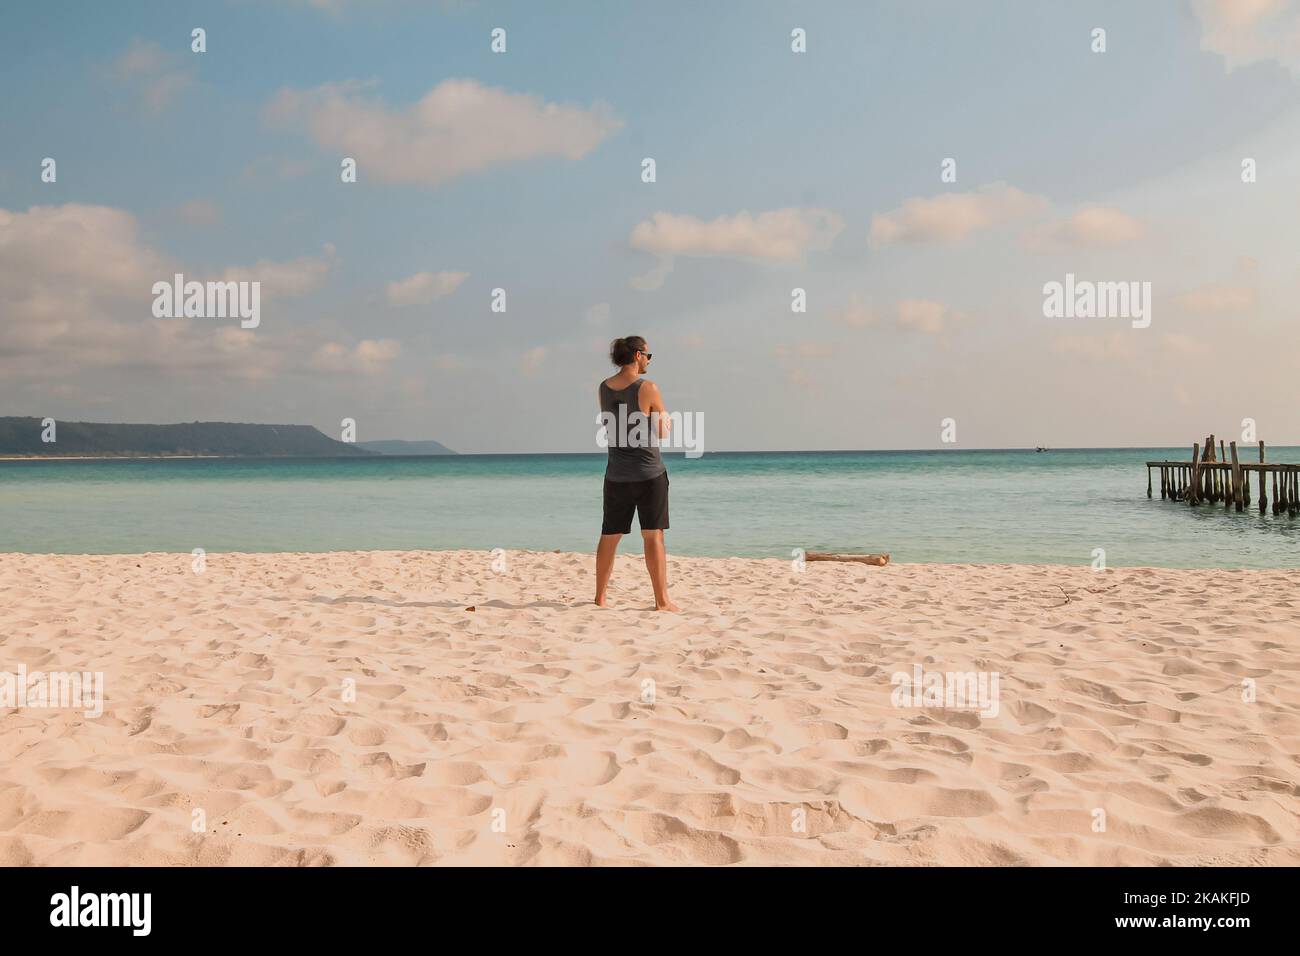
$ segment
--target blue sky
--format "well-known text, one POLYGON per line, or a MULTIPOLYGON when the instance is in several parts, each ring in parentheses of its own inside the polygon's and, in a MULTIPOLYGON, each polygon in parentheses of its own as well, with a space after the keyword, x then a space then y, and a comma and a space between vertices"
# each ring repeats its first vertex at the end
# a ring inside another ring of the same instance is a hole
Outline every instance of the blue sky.
POLYGON ((253 1, 222 3, 23 4, 6 11, 0 69, 7 91, 0 115, 0 412, 86 420, 307 422, 337 436, 342 417, 357 419, 359 438, 435 438, 463 451, 591 451, 596 385, 613 335, 645 334, 669 405, 706 414, 710 449, 938 447, 941 418, 957 419, 959 446, 1183 443, 1254 416, 1270 442, 1300 439, 1294 416, 1297 186, 1297 11, 1282 0, 1195 2, 546 4, 253 1), (195 276, 261 279, 269 295, 259 329, 244 331, 215 319, 151 321, 149 286, 178 267, 195 276), (1071 272, 1099 280, 1152 281, 1153 323, 1143 330, 1112 318, 1067 323, 1042 317, 1042 285, 1071 272), (424 274, 446 292, 406 297, 393 286, 424 274), (358 183, 339 182, 339 159, 357 156, 358 183), (1258 182, 1241 183, 1242 157, 1258 160, 1258 182), (207 53, 190 52, 191 28, 207 30, 207 53), (808 312, 790 312, 793 287, 807 290, 808 312), (42 158, 57 159, 58 182, 41 182, 42 158), (957 182, 940 182, 943 158, 957 159, 957 182), (792 53, 790 31, 807 30, 807 53, 792 53), (507 312, 490 311, 491 289, 506 289, 507 312), (656 159, 657 182, 641 182, 642 158, 656 159), (491 52, 490 32, 506 29, 507 52, 491 52), (1095 27, 1106 29, 1106 52, 1091 50, 1095 27))

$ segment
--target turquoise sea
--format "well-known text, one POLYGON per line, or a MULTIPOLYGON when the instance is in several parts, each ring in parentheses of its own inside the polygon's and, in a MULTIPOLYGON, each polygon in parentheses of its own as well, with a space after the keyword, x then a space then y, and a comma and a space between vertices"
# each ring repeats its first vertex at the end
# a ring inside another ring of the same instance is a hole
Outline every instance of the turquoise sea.
MULTIPOLYGON (((1188 448, 1025 451, 710 453, 694 461, 667 455, 671 486, 670 554, 790 557, 792 549, 890 552, 896 561, 1090 564, 1094 548, 1104 548, 1109 566, 1300 567, 1300 518, 1228 513, 1220 506, 1189 507, 1160 501, 1157 474, 1153 499, 1147 500, 1145 460, 1185 459, 1188 448)), ((0 461, 0 552, 119 553, 154 551, 311 551, 385 549, 475 549, 592 550, 599 532, 604 457, 590 454, 558 454, 302 460, 261 459, 34 461, 0 461)), ((1270 460, 1300 462, 1300 448, 1269 448, 1270 460)), ((623 548, 641 550, 635 530, 623 548)))

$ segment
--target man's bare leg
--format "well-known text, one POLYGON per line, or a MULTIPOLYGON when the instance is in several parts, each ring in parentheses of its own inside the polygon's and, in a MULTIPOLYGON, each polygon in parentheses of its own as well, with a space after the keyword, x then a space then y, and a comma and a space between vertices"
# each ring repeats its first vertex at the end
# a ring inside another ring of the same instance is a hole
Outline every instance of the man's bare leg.
POLYGON ((651 579, 654 591, 656 610, 680 611, 679 607, 668 597, 666 550, 662 530, 642 530, 646 565, 651 579))
POLYGON ((617 548, 622 536, 621 534, 602 534, 599 541, 596 556, 596 585, 595 604, 602 607, 608 606, 606 602, 606 594, 615 559, 617 548))

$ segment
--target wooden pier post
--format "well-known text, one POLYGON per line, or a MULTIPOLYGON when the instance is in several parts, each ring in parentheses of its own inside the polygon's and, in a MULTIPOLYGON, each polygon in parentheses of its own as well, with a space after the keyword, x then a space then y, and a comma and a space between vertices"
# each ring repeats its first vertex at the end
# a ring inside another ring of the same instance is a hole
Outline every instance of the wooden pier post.
MULTIPOLYGON (((1258 473, 1259 475, 1259 499, 1258 508, 1261 515, 1265 514, 1268 506, 1266 481, 1267 477, 1265 471, 1261 468, 1258 473)), ((1264 443, 1261 439, 1259 442, 1259 461, 1262 466, 1265 461, 1265 452, 1264 443)))
POLYGON ((1199 468, 1198 505, 1209 501, 1212 497, 1212 471, 1204 466, 1213 460, 1212 446, 1208 444, 1214 437, 1210 436, 1207 440, 1207 445, 1202 448, 1201 459, 1199 468))
POLYGON ((1233 441, 1230 448, 1232 471, 1233 500, 1235 511, 1239 513, 1243 511, 1244 504, 1241 478, 1242 474, 1238 458, 1237 443, 1233 441))
MULTIPOLYGON (((1223 468, 1210 468, 1210 501, 1217 502, 1222 501, 1227 489, 1223 485, 1223 468)), ((1214 451, 1214 438, 1213 433, 1210 437, 1210 460, 1217 464, 1222 462, 1224 456, 1214 451)), ((1223 446, 1223 440, 1219 437, 1219 446, 1223 446)))
POLYGON ((1210 450, 1213 436, 1207 436, 1201 452, 1198 468, 1197 498, 1199 502, 1208 498, 1207 484, 1208 470, 1202 466, 1209 461, 1211 456, 1210 450))
POLYGON ((1239 513, 1252 506, 1252 472, 1258 475, 1258 508, 1261 515, 1268 513, 1271 503, 1273 516, 1286 515, 1293 519, 1300 518, 1300 463, 1267 462, 1264 441, 1258 441, 1259 464, 1245 462, 1237 441, 1218 440, 1217 449, 1214 434, 1206 435, 1204 446, 1199 441, 1192 444, 1190 461, 1147 461, 1147 498, 1154 497, 1153 467, 1160 471, 1161 500, 1183 501, 1194 507, 1204 503, 1222 503, 1225 511, 1234 509, 1239 513), (1272 499, 1270 503, 1268 488, 1270 480, 1272 484, 1272 499))

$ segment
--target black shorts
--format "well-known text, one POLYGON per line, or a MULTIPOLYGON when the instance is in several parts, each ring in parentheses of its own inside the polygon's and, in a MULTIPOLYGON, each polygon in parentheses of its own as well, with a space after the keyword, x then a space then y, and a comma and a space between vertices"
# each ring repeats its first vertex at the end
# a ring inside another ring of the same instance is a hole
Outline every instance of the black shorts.
POLYGON ((630 534, 633 514, 637 513, 641 530, 667 530, 669 526, 669 514, 668 499, 669 481, 666 471, 655 478, 638 481, 604 481, 602 534, 630 534))

